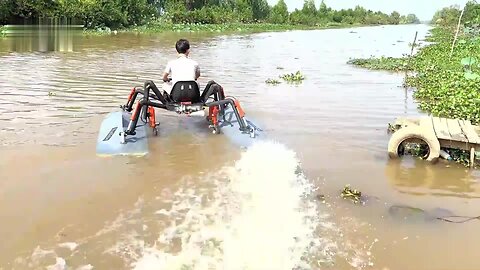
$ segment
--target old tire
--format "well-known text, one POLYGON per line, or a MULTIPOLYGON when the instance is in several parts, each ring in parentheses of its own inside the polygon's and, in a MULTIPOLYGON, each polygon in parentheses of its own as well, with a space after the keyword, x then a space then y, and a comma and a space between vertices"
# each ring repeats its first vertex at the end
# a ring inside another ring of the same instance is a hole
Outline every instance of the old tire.
POLYGON ((425 160, 432 162, 436 162, 440 155, 440 144, 437 138, 431 135, 425 134, 422 129, 416 126, 411 126, 402 128, 397 131, 391 136, 388 146, 388 153, 390 158, 394 159, 399 157, 398 151, 401 144, 407 140, 411 139, 415 139, 420 140, 424 142, 428 145, 429 152, 425 158, 425 160))

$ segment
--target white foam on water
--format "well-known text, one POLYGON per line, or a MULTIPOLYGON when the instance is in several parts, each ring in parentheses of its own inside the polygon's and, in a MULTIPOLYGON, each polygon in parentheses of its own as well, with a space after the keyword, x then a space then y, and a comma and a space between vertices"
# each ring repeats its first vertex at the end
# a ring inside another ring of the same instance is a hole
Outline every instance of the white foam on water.
POLYGON ((84 265, 77 268, 76 270, 91 270, 95 268, 90 264, 86 265, 84 265))
POLYGON ((63 248, 67 248, 71 251, 74 251, 78 246, 78 244, 74 242, 66 242, 58 244, 58 246, 63 248))
POLYGON ((205 180, 213 183, 214 191, 199 192, 199 188, 189 187, 179 189, 175 195, 176 199, 171 209, 156 210, 169 215, 171 224, 160 233, 155 246, 145 249, 143 256, 131 266, 136 270, 157 269, 291 269, 296 267, 309 268, 303 257, 309 250, 318 222, 316 204, 303 198, 313 190, 305 177, 297 172, 299 163, 294 152, 282 145, 272 142, 262 142, 254 145, 246 151, 233 167, 226 167, 219 173, 205 176, 205 180))
POLYGON ((62 257, 57 257, 56 259, 56 263, 54 265, 50 265, 45 268, 48 270, 65 270, 66 268, 66 263, 65 259, 61 258, 62 257))

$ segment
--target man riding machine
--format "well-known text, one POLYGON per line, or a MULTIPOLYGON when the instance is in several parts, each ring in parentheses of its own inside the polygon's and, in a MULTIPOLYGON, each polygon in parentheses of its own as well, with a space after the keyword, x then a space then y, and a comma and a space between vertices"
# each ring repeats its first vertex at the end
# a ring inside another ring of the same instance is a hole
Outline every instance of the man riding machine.
POLYGON ((134 87, 129 95, 127 103, 121 107, 124 111, 131 112, 138 94, 144 95, 138 102, 129 122, 127 129, 122 133, 122 143, 127 135, 135 135, 138 120, 142 115, 142 120, 153 128, 154 133, 156 136, 158 124, 155 121, 155 112, 154 108, 159 108, 164 109, 182 114, 189 114, 209 109, 207 118, 214 133, 220 133, 220 121, 222 125, 229 124, 233 126, 232 121, 232 111, 239 125, 239 130, 243 133, 249 133, 251 137, 255 137, 255 126, 249 125, 248 121, 244 118, 244 113, 239 103, 236 99, 225 97, 223 89, 220 85, 213 81, 208 82, 202 94, 196 81, 200 76, 200 69, 197 62, 189 58, 190 46, 188 40, 181 39, 176 42, 175 48, 178 54, 176 59, 169 61, 164 70, 163 77, 164 82, 171 81, 174 76, 174 82, 171 91, 165 83, 161 92, 157 87, 153 81, 146 81, 143 87, 134 87), (170 95, 166 91, 170 90, 170 95))
POLYGON ((153 81, 146 81, 143 87, 134 87, 129 96, 126 105, 119 106, 125 111, 132 112, 138 93, 144 96, 138 101, 127 128, 122 136, 135 135, 135 131, 139 118, 142 117, 142 121, 148 122, 154 133, 156 135, 158 131, 156 127, 160 124, 155 121, 155 108, 163 109, 181 114, 190 114, 208 109, 207 121, 211 124, 209 126, 214 134, 220 133, 221 125, 218 123, 233 125, 227 111, 232 111, 239 125, 239 130, 243 133, 248 133, 251 137, 255 137, 255 128, 248 125, 244 118, 244 112, 237 100, 231 97, 225 97, 223 89, 220 85, 211 80, 207 85, 201 95, 197 81, 179 81, 174 84, 170 94, 165 92, 162 94, 153 81))

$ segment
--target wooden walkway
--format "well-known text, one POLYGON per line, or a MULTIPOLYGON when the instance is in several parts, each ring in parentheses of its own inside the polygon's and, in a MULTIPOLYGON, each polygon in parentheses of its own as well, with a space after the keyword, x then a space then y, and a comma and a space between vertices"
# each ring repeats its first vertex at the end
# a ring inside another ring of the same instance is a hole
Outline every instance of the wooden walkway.
POLYGON ((438 139, 459 142, 473 144, 480 144, 480 138, 471 122, 467 120, 452 119, 433 117, 429 117, 421 120, 421 124, 425 129, 427 126, 431 126, 430 131, 433 132, 438 139))
POLYGON ((470 151, 470 160, 473 165, 475 149, 480 149, 480 138, 475 128, 469 120, 452 119, 435 117, 425 117, 420 120, 420 126, 427 131, 433 133, 433 135, 437 137, 442 147, 446 147, 470 151))

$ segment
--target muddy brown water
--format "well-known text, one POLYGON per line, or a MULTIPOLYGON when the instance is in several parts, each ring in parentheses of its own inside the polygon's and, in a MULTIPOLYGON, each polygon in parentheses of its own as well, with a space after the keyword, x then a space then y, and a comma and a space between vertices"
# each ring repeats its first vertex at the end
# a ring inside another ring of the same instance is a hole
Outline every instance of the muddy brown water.
POLYGON ((459 215, 479 215, 479 172, 446 162, 434 165, 411 159, 389 160, 385 152, 388 140, 387 124, 398 116, 422 116, 412 98, 412 91, 401 88, 403 74, 363 70, 346 64, 349 58, 376 55, 398 56, 409 52, 409 44, 417 31, 424 38, 429 26, 415 25, 308 31, 219 35, 191 34, 125 34, 77 39, 73 52, 36 52, 7 38, 0 41, 0 269, 293 269, 452 269, 480 269, 476 249, 479 245, 478 221, 461 224, 399 220, 389 216, 388 206, 402 204, 425 209, 445 208, 459 215), (161 123, 160 137, 150 139, 150 156, 142 158, 125 157, 103 158, 95 157, 95 140, 103 116, 124 102, 132 86, 141 84, 148 79, 159 80, 166 61, 174 56, 173 43, 180 37, 187 37, 193 45, 191 56, 201 64, 203 86, 211 78, 223 85, 227 93, 240 99, 248 115, 259 121, 272 139, 244 152, 224 138, 210 134, 202 120, 158 112, 161 123), (354 205, 337 197, 346 183, 371 197, 365 206, 354 205), (307 78, 301 85, 266 85, 264 80, 300 70, 307 78), (318 194, 326 195, 326 204, 315 199, 318 194), (298 164, 305 176, 296 174, 298 164))

